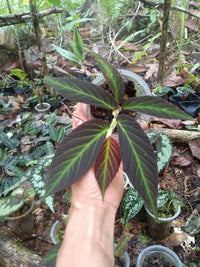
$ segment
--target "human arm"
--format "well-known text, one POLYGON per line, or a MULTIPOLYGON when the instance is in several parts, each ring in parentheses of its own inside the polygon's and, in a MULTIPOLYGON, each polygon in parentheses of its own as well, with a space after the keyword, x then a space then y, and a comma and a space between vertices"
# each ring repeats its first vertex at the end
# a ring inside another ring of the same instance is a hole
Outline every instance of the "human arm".
MULTIPOLYGON (((57 259, 56 267, 96 266, 107 267, 114 266, 114 228, 115 216, 123 194, 123 170, 121 164, 119 170, 112 182, 107 189, 104 196, 104 200, 102 200, 102 194, 95 178, 94 167, 91 167, 87 173, 76 183, 72 187, 72 202, 68 221, 63 242, 58 254, 57 259)), ((76 128, 83 121, 87 120, 88 115, 85 109, 85 105, 79 103, 73 117, 73 128, 76 128)))

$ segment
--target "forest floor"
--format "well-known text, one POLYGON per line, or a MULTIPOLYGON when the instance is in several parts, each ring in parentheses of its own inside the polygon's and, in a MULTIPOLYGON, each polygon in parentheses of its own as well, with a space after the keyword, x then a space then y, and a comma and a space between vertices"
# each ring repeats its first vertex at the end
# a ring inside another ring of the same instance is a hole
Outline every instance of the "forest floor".
MULTIPOLYGON (((117 243, 124 234, 129 236, 128 247, 128 251, 131 261, 131 266, 135 266, 136 261, 139 254, 142 249, 151 245, 160 244, 170 248, 178 255, 185 266, 196 267, 200 266, 200 230, 199 226, 200 218, 200 158, 194 155, 194 151, 188 143, 189 142, 173 142, 173 154, 169 163, 159 176, 159 180, 160 188, 166 190, 174 190, 182 201, 181 214, 174 220, 168 237, 163 240, 155 240, 149 235, 147 227, 146 219, 140 221, 133 218, 125 227, 120 219, 123 218, 122 207, 119 208, 115 224, 115 242, 117 243), (193 233, 189 233, 185 231, 185 224, 193 213, 197 210, 198 218, 192 221, 192 226, 193 233)), ((53 246, 50 236, 51 227, 56 220, 61 220, 62 216, 69 213, 70 202, 64 199, 65 191, 55 194, 54 205, 55 214, 44 204, 36 199, 33 212, 35 219, 35 227, 32 235, 23 239, 14 234, 10 229, 6 221, 0 221, 0 232, 5 234, 17 243, 22 244, 33 252, 44 258, 47 253, 53 246)), ((158 63, 150 61, 158 56, 159 48, 155 46, 149 55, 133 64, 124 64, 125 61, 117 62, 117 67, 130 70, 142 76, 150 86, 151 90, 155 84, 158 67, 158 63)), ((51 54, 51 50, 49 56, 53 62, 57 62, 54 66, 52 72, 58 76, 65 76, 68 72, 75 76, 92 74, 92 70, 82 70, 74 68, 68 61, 57 55, 51 54)), ((173 68, 165 78, 164 84, 175 89, 179 86, 183 86, 188 79, 189 72, 183 68, 182 74, 178 73, 177 69, 173 68)), ((1 124, 9 119, 13 118, 22 111, 21 107, 26 100, 27 95, 23 92, 12 99, 13 109, 5 114, 1 115, 1 124)), ((184 130, 185 126, 178 121, 171 123, 167 120, 165 121, 152 118, 148 129, 163 128, 184 130)), ((188 50, 184 50, 183 56, 193 65, 200 61, 200 47, 188 48, 188 50), (191 57, 191 49, 194 53, 191 57)), ((13 68, 19 68, 19 60, 13 60, 2 66, 2 76, 4 80, 13 68)), ((34 65, 34 70, 36 75, 40 73, 41 67, 39 63, 35 60, 34 65)), ((69 113, 63 106, 54 110, 58 114, 69 113)), ((177 58, 175 52, 170 54, 169 66, 172 62, 172 59, 177 58)), ((129 51, 124 53, 128 56, 135 48, 131 47, 129 51)), ((196 149, 200 151, 200 143, 198 138, 196 149)), ((175 64, 175 59, 172 63, 175 64)))

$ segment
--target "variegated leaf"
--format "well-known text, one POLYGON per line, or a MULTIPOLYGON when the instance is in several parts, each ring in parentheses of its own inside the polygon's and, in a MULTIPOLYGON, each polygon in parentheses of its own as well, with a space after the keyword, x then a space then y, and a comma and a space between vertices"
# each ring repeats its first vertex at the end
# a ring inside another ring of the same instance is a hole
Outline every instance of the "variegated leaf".
POLYGON ((125 224, 129 222, 134 216, 136 216, 143 206, 144 202, 143 200, 138 193, 134 188, 130 188, 128 192, 125 196, 123 200, 123 206, 124 222, 125 224))

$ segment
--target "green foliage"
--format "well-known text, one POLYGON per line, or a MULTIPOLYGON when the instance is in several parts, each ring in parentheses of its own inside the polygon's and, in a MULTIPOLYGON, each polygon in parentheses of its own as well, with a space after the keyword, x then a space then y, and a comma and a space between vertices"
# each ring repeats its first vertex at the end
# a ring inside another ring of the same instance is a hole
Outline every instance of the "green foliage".
POLYGON ((130 1, 128 0, 100 0, 100 3, 105 13, 107 18, 111 19, 111 20, 121 15, 126 14, 130 5, 130 1))
POLYGON ((59 244, 54 245, 52 249, 48 251, 48 252, 45 258, 42 262, 44 264, 49 267, 55 267, 56 263, 56 261, 59 248, 60 250, 61 243, 57 243, 59 244))
POLYGON ((84 46, 83 41, 77 29, 78 28, 74 28, 73 41, 73 53, 64 49, 61 48, 55 45, 52 46, 62 55, 62 56, 71 61, 75 64, 79 64, 83 63, 84 59, 84 46))
MULTIPOLYGON (((61 78, 54 78, 46 77, 46 82, 50 84, 59 94, 66 96, 69 100, 81 102, 112 110, 113 118, 111 124, 98 119, 94 119, 83 123, 64 138, 57 149, 50 168, 47 183, 47 187, 46 196, 71 185, 80 179, 89 169, 95 162, 95 174, 100 187, 104 183, 102 195, 110 182, 114 177, 119 167, 119 162, 112 170, 112 164, 109 163, 108 151, 114 149, 109 145, 104 146, 104 142, 110 143, 109 139, 113 131, 117 128, 119 139, 120 152, 124 169, 134 187, 145 202, 145 205, 155 214, 157 214, 157 191, 158 187, 157 180, 157 166, 153 148, 147 136, 142 130, 139 124, 132 119, 130 115, 124 115, 122 111, 134 111, 148 114, 159 117, 183 119, 192 119, 190 116, 171 104, 157 97, 146 96, 136 97, 132 97, 127 100, 123 100, 124 90, 124 82, 117 70, 106 61, 98 55, 93 52, 91 53, 96 59, 103 74, 109 86, 109 92, 105 91, 102 87, 83 81, 77 79, 61 78), (99 152, 103 166, 96 161, 99 156, 99 152), (105 178, 105 168, 109 169, 105 178)), ((117 149, 114 157, 116 161, 120 157, 117 149)))
POLYGON ((20 69, 12 69, 10 72, 10 73, 6 79, 4 80, 3 87, 6 87, 7 83, 7 82, 11 76, 12 77, 13 77, 18 79, 17 84, 18 87, 23 87, 27 85, 29 85, 30 81, 27 77, 27 74, 23 71, 20 69))
POLYGON ((166 135, 161 133, 149 132, 147 134, 152 144, 154 144, 156 149, 157 155, 157 160, 158 172, 159 172, 164 169, 165 166, 167 165, 171 158, 173 151, 173 147, 169 137, 166 135))
POLYGON ((17 188, 11 193, 11 194, 5 197, 1 198, 0 199, 0 217, 5 217, 13 213, 21 208, 24 204, 24 203, 29 201, 33 199, 35 195, 35 193, 33 189, 31 188, 28 189, 22 186, 17 188))

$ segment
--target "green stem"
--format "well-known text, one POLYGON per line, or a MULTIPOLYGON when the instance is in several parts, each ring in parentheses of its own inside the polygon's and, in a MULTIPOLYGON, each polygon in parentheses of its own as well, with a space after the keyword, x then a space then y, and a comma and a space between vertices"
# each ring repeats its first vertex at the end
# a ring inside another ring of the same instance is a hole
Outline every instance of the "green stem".
POLYGON ((107 138, 112 135, 113 132, 117 125, 117 117, 119 113, 119 110, 114 110, 112 113, 113 117, 112 121, 110 125, 110 127, 107 132, 106 138, 107 138))

